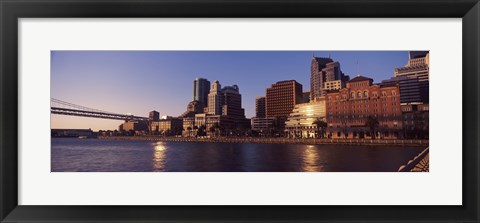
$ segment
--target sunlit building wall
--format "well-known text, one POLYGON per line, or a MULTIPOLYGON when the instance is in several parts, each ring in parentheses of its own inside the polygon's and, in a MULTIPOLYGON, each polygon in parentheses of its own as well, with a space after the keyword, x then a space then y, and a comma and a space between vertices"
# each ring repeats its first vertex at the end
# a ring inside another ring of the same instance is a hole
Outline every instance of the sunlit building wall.
POLYGON ((285 123, 285 130, 288 134, 289 137, 302 138, 311 138, 315 137, 318 132, 318 128, 314 123, 317 119, 325 121, 326 111, 325 100, 316 100, 318 101, 308 103, 298 104, 295 106, 292 112, 285 123))
POLYGON ((403 137, 402 120, 402 115, 400 101, 400 93, 398 84, 386 85, 373 84, 373 79, 361 76, 358 76, 347 82, 346 88, 336 91, 327 93, 326 98, 326 120, 328 124, 327 131, 328 138, 366 138, 395 139, 403 137), (369 117, 376 119, 379 125, 373 129, 375 135, 371 135, 372 129, 366 124, 369 117))
POLYGON ((295 105, 303 102, 303 94, 302 85, 294 80, 288 80, 286 81, 280 81, 276 83, 271 85, 271 87, 266 89, 266 117, 275 117, 279 122, 279 128, 283 130, 285 120, 289 116, 293 109, 295 105))

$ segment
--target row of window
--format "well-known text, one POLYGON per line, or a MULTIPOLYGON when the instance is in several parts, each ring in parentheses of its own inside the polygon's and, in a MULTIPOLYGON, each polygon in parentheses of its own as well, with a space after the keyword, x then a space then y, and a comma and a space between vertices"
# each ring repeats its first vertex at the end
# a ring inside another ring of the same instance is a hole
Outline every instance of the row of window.
MULTIPOLYGON (((355 98, 359 99, 364 98, 368 98, 369 96, 369 92, 367 91, 363 91, 363 95, 361 91, 356 92, 358 93, 352 92, 350 94, 350 99, 355 99, 355 98)), ((383 91, 381 93, 382 97, 387 97, 387 92, 383 91)), ((395 91, 391 91, 391 96, 396 96, 397 94, 397 92, 395 91)), ((377 92, 373 92, 372 96, 375 98, 379 96, 378 95, 377 92)), ((346 100, 346 96, 344 94, 342 98, 342 99, 346 100)), ((335 100, 339 100, 339 96, 337 96, 336 95, 335 100)), ((328 100, 332 100, 332 96, 328 97, 328 100)))

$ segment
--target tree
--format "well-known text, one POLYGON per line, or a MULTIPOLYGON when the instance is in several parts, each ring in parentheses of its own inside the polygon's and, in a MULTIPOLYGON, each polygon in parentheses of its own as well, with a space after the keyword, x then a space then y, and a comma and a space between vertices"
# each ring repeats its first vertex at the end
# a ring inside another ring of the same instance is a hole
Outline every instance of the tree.
POLYGON ((375 139, 376 134, 375 133, 375 129, 379 126, 379 122, 377 118, 376 117, 368 116, 367 120, 366 121, 365 125, 369 128, 372 139, 375 139))
POLYGON ((205 136, 206 125, 205 127, 205 125, 201 125, 198 129, 198 134, 196 135, 201 136, 205 136))
POLYGON ((209 129, 209 131, 215 135, 214 132, 215 134, 216 128, 213 126, 211 126, 209 129))
POLYGON ((324 138, 325 134, 325 131, 327 127, 328 126, 326 122, 319 118, 317 118, 312 124, 316 125, 317 131, 321 132, 320 133, 321 138, 324 138))
POLYGON ((269 130, 269 134, 273 135, 274 136, 275 136, 277 131, 279 127, 279 125, 277 119, 273 119, 271 123, 271 129, 269 130))

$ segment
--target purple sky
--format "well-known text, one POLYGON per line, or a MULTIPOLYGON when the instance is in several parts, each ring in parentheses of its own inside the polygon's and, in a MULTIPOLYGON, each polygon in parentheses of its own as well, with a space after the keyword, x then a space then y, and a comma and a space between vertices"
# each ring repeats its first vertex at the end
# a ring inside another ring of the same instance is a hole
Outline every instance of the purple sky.
MULTIPOLYGON (((187 103, 192 100, 193 80, 198 77, 206 78, 212 82, 219 79, 221 86, 237 84, 242 95, 242 105, 245 109, 247 118, 254 116, 255 96, 264 96, 266 88, 277 81, 294 79, 303 85, 304 91, 309 90, 310 67, 312 51, 51 51, 51 97, 87 107, 119 113, 130 113, 140 116, 148 116, 148 111, 157 110, 162 115, 178 116, 186 110, 187 103)), ((408 51, 315 51, 315 57, 330 57, 335 61, 340 61, 342 72, 353 77, 359 74, 373 78, 375 82, 390 78, 394 68, 404 66, 408 59, 408 51)), ((95 130, 106 129, 116 129, 123 121, 52 115, 52 128, 91 128, 95 130)))

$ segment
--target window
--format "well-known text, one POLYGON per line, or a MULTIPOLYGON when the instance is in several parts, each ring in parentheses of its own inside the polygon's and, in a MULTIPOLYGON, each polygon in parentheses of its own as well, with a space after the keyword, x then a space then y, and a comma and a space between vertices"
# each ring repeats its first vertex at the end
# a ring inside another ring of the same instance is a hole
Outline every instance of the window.
POLYGON ((368 92, 366 91, 364 91, 364 98, 368 98, 368 92))
POLYGON ((351 99, 354 99, 355 97, 355 93, 353 92, 351 92, 351 99))
POLYGON ((382 91, 382 97, 386 97, 386 95, 387 95, 385 91, 382 91))
POLYGON ((357 93, 358 98, 362 98, 362 95, 360 91, 357 93))
POLYGON ((396 96, 396 91, 392 91, 392 96, 396 96))

